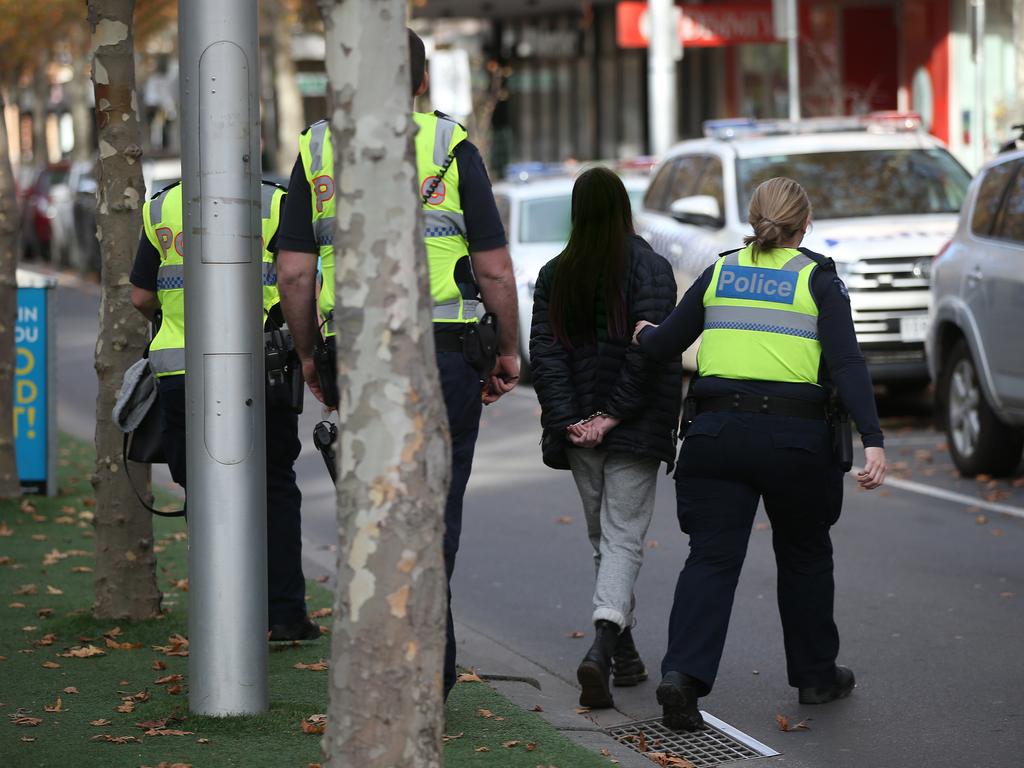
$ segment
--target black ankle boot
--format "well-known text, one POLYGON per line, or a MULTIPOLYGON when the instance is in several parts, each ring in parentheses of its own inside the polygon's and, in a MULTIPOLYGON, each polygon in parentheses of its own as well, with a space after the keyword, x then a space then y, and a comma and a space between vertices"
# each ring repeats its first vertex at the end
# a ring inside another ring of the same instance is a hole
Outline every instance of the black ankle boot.
POLYGON ((625 687, 634 686, 648 679, 648 674, 635 646, 630 627, 619 633, 617 644, 612 659, 612 681, 614 686, 625 687))
POLYGON ((595 624, 595 640, 579 666, 577 672, 577 678, 582 688, 579 702, 581 706, 593 709, 609 708, 613 706, 613 701, 609 686, 609 678, 612 656, 615 650, 619 634, 618 626, 606 620, 598 620, 595 624))
POLYGON ((706 727, 697 705, 697 691, 698 681, 688 675, 673 670, 665 674, 656 691, 657 702, 663 706, 663 726, 674 731, 692 731, 701 730, 706 727))

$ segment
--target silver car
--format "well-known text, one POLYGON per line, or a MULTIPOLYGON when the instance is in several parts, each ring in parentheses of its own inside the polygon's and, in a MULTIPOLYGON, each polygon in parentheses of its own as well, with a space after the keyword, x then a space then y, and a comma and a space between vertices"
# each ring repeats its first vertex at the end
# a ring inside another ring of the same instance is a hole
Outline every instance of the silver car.
POLYGON ((1011 474, 1019 466, 1024 445, 1024 343, 1020 334, 1024 333, 1024 151, 1001 156, 983 168, 970 186, 953 238, 933 263, 931 317, 927 346, 929 368, 936 383, 939 418, 945 423, 950 451, 958 470, 965 476, 1011 474))

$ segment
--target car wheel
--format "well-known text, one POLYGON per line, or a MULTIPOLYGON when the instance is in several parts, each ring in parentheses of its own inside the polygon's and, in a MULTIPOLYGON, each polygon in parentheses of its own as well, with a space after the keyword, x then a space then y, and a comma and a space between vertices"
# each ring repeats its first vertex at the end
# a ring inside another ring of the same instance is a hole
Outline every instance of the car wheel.
POLYGON ((1006 475, 1012 473, 1020 462, 1024 439, 1024 435, 1000 421, 988 403, 979 381, 975 364, 965 341, 961 340, 953 349, 943 367, 943 386, 946 410, 946 427, 949 449, 955 465, 964 476, 972 477, 978 474, 1006 475))

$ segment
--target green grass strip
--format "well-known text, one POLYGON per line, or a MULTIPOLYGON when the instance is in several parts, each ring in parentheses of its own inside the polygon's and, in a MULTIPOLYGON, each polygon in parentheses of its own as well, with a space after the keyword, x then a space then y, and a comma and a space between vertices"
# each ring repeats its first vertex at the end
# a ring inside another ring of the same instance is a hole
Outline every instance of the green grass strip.
MULTIPOLYGON (((272 645, 269 668, 270 710, 257 716, 219 718, 191 715, 187 706, 188 683, 187 658, 156 649, 175 650, 175 635, 187 636, 187 556, 184 520, 154 518, 159 587, 164 591, 164 614, 159 619, 135 623, 99 622, 92 618, 94 562, 92 490, 88 481, 95 455, 90 445, 63 436, 60 451, 60 495, 54 498, 32 497, 0 503, 0 764, 4 768, 133 768, 153 766, 306 768, 320 759, 320 738, 303 732, 302 721, 327 709, 327 672, 294 668, 330 658, 329 635, 315 642, 272 645)), ((569 741, 535 713, 524 712, 483 683, 459 683, 448 702, 445 764, 451 768, 473 765, 575 768, 610 765, 609 761, 569 741)), ((315 582, 307 583, 310 611, 331 608, 332 593, 315 582)))

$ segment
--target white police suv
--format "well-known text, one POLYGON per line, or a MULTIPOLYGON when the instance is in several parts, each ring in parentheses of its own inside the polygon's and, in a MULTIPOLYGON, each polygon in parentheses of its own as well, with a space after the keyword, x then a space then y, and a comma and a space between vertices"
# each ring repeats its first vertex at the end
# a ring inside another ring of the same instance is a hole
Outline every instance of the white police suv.
MULTIPOLYGON (((793 178, 805 187, 814 208, 813 225, 803 245, 835 260, 837 270, 849 288, 856 332, 875 381, 895 386, 918 387, 928 382, 924 345, 928 322, 930 261, 953 233, 971 177, 938 140, 922 131, 914 115, 883 113, 860 118, 812 118, 796 124, 778 121, 711 121, 705 124, 705 139, 681 142, 671 150, 656 169, 640 209, 635 212, 638 233, 673 264, 681 294, 721 252, 742 246, 742 237, 751 232, 747 219, 750 196, 758 184, 777 175, 793 178)), ((687 367, 695 368, 695 346, 683 358, 687 367)))

